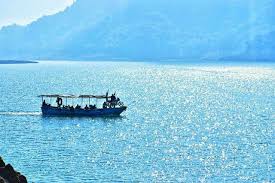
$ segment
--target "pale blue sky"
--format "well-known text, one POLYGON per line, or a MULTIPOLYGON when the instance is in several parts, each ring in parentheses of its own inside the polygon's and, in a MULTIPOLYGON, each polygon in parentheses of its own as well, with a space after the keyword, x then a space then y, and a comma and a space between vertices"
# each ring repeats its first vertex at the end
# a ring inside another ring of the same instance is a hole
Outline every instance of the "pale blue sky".
POLYGON ((29 23, 44 15, 54 14, 55 13, 59 11, 61 11, 72 4, 75 0, 0 0, 0 27, 11 24, 17 24, 24 25, 29 23))

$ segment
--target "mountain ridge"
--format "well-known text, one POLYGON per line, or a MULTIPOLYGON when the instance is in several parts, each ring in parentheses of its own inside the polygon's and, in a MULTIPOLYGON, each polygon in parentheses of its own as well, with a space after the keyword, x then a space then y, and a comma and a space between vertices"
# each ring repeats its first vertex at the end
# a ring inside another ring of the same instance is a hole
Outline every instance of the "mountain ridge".
MULTIPOLYGON (((271 22, 268 18, 264 19, 270 12, 261 10, 258 16, 253 20, 255 24, 246 22, 250 18, 249 9, 244 2, 239 2, 234 4, 223 1, 213 0, 211 6, 206 6, 205 2, 198 0, 193 2, 176 0, 172 4, 167 0, 151 1, 150 2, 143 0, 138 1, 134 0, 103 0, 99 2, 94 0, 78 0, 74 4, 63 11, 53 15, 43 17, 32 23, 26 26, 14 26, 4 27, 0 31, 0 58, 17 59, 50 59, 89 60, 138 60, 197 59, 203 60, 212 59, 217 60, 230 57, 238 59, 238 56, 246 54, 252 45, 260 43, 254 41, 265 30, 264 36, 269 36, 269 33, 273 31, 271 22), (198 2, 202 3, 200 8, 196 7, 198 2)), ((275 4, 268 0, 257 3, 267 10, 275 4)), ((258 54, 265 57, 275 58, 271 52, 268 52, 269 55, 258 54)), ((272 45, 268 44, 266 50, 273 48, 272 45)), ((245 59, 251 60, 251 55, 245 59)))

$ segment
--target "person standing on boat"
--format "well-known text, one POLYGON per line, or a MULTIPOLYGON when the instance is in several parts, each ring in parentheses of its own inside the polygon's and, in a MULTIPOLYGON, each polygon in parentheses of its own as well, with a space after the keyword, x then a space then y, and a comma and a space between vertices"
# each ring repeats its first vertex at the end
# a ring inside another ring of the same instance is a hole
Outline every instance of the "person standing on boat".
POLYGON ((112 94, 111 98, 110 107, 113 107, 114 108, 116 104, 116 99, 115 94, 112 94))
POLYGON ((112 94, 111 98, 111 102, 114 102, 116 99, 115 94, 112 94))

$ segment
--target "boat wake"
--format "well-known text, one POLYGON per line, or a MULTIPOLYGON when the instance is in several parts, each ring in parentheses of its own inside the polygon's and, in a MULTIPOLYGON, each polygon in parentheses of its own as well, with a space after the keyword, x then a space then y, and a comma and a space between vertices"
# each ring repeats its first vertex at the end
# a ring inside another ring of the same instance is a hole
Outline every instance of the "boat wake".
POLYGON ((4 116, 38 116, 42 114, 41 112, 8 112, 0 111, 0 117, 1 115, 4 116))

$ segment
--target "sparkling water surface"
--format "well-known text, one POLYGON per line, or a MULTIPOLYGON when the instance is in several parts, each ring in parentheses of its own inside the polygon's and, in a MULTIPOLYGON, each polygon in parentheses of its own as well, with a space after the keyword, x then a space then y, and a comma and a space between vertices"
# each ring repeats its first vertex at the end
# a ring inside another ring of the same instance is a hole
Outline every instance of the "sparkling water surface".
POLYGON ((0 155, 28 178, 29 182, 72 182, 76 183, 95 182, 273 182, 275 178, 274 173, 274 157, 275 85, 275 68, 273 64, 261 65, 179 65, 139 63, 85 62, 42 62, 38 64, 14 65, 0 65, 0 155), (116 91, 121 100, 129 106, 126 112, 119 118, 80 118, 58 117, 42 117, 40 111, 41 99, 36 97, 41 94, 104 94, 109 88, 112 93, 116 91))

